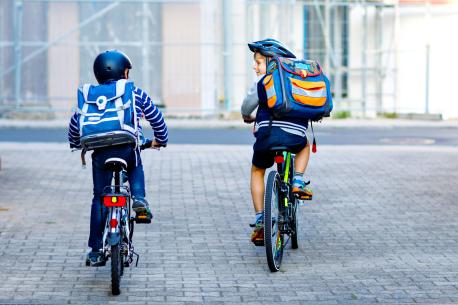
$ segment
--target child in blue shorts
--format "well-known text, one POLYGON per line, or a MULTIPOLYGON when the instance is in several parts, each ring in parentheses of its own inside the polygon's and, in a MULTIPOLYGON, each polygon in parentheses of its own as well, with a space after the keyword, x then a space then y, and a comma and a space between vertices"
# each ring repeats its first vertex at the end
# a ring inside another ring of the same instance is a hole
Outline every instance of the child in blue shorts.
POLYGON ((268 61, 274 56, 295 58, 295 55, 285 46, 277 40, 270 38, 248 44, 251 51, 254 52, 254 64, 253 68, 258 77, 256 81, 248 91, 241 108, 242 117, 246 123, 250 123, 254 122, 254 133, 256 141, 253 147, 254 153, 253 153, 251 173, 251 191, 254 209, 256 214, 255 219, 255 228, 251 236, 252 242, 258 242, 264 239, 263 220, 264 196, 265 189, 264 184, 264 177, 266 169, 271 167, 274 163, 274 153, 270 151, 270 148, 276 146, 287 146, 292 153, 296 154, 295 159, 295 171, 293 179, 293 186, 292 192, 302 197, 312 198, 312 191, 306 187, 306 183, 303 178, 308 162, 310 154, 310 146, 307 140, 306 131, 308 124, 307 120, 289 118, 281 119, 272 119, 272 115, 270 110, 267 105, 267 100, 266 96, 258 93, 258 86, 262 86, 261 80, 266 73, 268 61), (258 107, 255 118, 250 114, 258 107))

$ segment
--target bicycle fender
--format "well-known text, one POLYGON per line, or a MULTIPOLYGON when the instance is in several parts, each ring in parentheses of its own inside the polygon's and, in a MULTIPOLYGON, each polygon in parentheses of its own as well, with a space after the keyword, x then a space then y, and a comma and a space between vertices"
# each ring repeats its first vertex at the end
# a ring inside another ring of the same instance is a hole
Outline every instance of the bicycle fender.
POLYGON ((106 239, 108 244, 111 245, 115 245, 119 243, 121 238, 121 236, 119 232, 115 233, 109 232, 107 235, 107 239, 106 239))

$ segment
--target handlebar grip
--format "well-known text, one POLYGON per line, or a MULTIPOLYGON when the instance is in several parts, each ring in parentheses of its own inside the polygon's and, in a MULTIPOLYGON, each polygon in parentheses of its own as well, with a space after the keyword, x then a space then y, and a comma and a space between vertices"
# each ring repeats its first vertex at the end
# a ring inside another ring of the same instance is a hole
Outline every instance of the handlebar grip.
POLYGON ((151 147, 152 143, 152 140, 148 139, 146 139, 144 143, 140 146, 140 149, 143 150, 151 147))
POLYGON ((165 147, 163 148, 167 147, 167 144, 156 143, 160 145, 153 147, 152 146, 153 141, 149 139, 146 139, 144 143, 140 146, 141 150, 147 149, 150 148, 156 148, 165 147))

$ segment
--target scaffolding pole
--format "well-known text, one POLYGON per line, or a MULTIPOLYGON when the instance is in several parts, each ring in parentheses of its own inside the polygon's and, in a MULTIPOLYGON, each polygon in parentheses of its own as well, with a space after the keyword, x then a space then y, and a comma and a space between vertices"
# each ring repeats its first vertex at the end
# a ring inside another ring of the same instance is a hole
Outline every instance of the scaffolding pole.
POLYGON ((232 49, 232 26, 231 22, 232 18, 232 0, 223 0, 223 30, 224 40, 223 44, 224 52, 223 50, 224 62, 224 93, 225 107, 227 112, 230 112, 232 107, 231 103, 232 95, 232 76, 233 72, 232 65, 232 56, 233 58, 232 49))
MULTIPOLYGON (((96 20, 100 18, 120 4, 117 0, 116 2, 113 2, 102 10, 96 13, 83 21, 77 26, 58 37, 54 40, 47 43, 43 46, 30 54, 23 59, 19 56, 17 63, 15 55, 15 63, 0 74, 0 77, 3 77, 11 72, 19 69, 20 71, 20 66, 26 63, 34 58, 38 55, 47 50, 51 47, 65 40, 69 36, 74 33, 96 20)), ((22 4, 23 0, 15 0, 15 4, 20 3, 20 12, 18 12, 19 16, 16 16, 16 9, 13 11, 14 17, 13 19, 15 23, 14 32, 15 30, 15 51, 17 47, 20 52, 21 45, 20 36, 18 37, 17 46, 16 43, 16 35, 19 35, 22 30, 22 4), (19 24, 16 24, 16 19, 20 19, 19 24)))
MULTIPOLYGON (((333 90, 334 88, 334 99, 339 103, 342 99, 342 69, 341 65, 342 61, 342 53, 341 51, 343 47, 343 41, 339 31, 340 30, 338 22, 334 22, 331 27, 332 39, 334 48, 333 49, 333 55, 336 61, 336 65, 334 66, 332 70, 334 73, 333 90)), ((340 7, 334 7, 331 11, 331 20, 343 20, 342 17, 343 13, 340 7)))
POLYGON ((382 92, 383 88, 382 63, 382 58, 383 54, 382 52, 383 38, 382 21, 383 23, 382 16, 382 8, 378 6, 375 8, 376 12, 375 20, 376 24, 375 45, 376 51, 375 56, 376 54, 376 89, 377 87, 376 94, 376 113, 380 115, 383 111, 383 101, 382 92))
POLYGON ((429 0, 425 4, 425 21, 426 35, 425 54, 426 58, 425 59, 425 114, 429 114, 430 111, 429 106, 430 84, 430 58, 431 40, 431 36, 430 32, 431 26, 431 4, 429 0))
POLYGON ((150 80, 151 70, 150 58, 149 54, 150 48, 147 43, 150 38, 150 32, 149 21, 150 9, 147 2, 143 2, 142 7, 143 12, 142 27, 142 42, 143 40, 142 49, 142 80, 146 86, 150 87, 152 85, 150 80))
POLYGON ((368 15, 368 11, 366 3, 364 3, 363 27, 362 56, 362 78, 361 82, 362 86, 362 116, 365 118, 367 115, 367 57, 368 41, 367 37, 368 15))
POLYGON ((22 0, 15 0, 13 7, 14 37, 14 68, 15 66, 14 95, 16 108, 19 108, 21 103, 21 78, 22 64, 21 60, 22 56, 22 46, 21 48, 22 31, 23 4, 22 0))
MULTIPOLYGON (((3 77, 0 77, 0 105, 3 105, 4 103, 4 84, 3 77)), ((4 65, 4 53, 5 53, 2 45, 0 45, 0 69, 3 69, 4 65)), ((4 6, 0 5, 0 20, 5 20, 4 11, 3 7, 4 6)), ((4 32, 0 31, 0 41, 3 40, 3 33, 4 32)))
POLYGON ((394 83, 393 85, 394 87, 393 113, 397 113, 398 111, 398 103, 399 93, 398 78, 399 56, 398 51, 400 43, 399 41, 400 39, 400 10, 399 5, 397 2, 395 5, 395 9, 394 40, 395 42, 394 46, 395 50, 394 55, 394 61, 395 71, 393 79, 394 83))

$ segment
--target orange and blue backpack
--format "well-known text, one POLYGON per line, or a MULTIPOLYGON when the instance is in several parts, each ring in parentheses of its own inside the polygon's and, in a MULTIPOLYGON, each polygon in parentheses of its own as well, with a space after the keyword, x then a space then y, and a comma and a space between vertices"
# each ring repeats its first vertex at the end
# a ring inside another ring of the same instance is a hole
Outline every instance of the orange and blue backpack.
POLYGON ((271 110, 273 117, 278 118, 288 117, 314 121, 318 121, 325 117, 329 117, 333 107, 332 99, 329 80, 324 74, 318 62, 311 60, 302 60, 280 57, 275 57, 268 63, 267 70, 267 74, 261 79, 262 83, 261 90, 263 90, 267 98, 267 106, 271 110))

